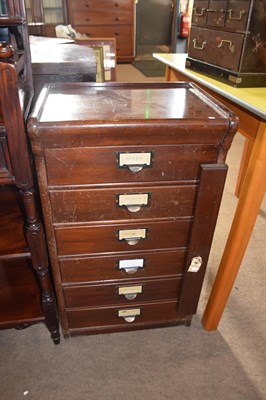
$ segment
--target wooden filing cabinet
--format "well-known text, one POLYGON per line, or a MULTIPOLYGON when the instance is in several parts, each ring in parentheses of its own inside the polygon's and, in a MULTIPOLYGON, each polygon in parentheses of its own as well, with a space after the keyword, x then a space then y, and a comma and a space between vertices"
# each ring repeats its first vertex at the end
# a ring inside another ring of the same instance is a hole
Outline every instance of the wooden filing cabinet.
POLYGON ((188 57, 186 63, 187 68, 194 69, 204 73, 224 82, 237 87, 260 86, 266 86, 266 13, 265 2, 261 0, 195 0, 193 10, 188 53, 188 57))
POLYGON ((129 0, 68 0, 68 8, 69 22, 75 29, 78 33, 82 33, 91 38, 116 38, 116 46, 117 62, 126 62, 133 61, 135 53, 135 0, 129 0))
POLYGON ((28 129, 34 153, 57 294, 64 336, 86 333, 111 332, 190 323, 192 316, 196 311, 206 267, 227 170, 225 158, 237 127, 237 117, 193 84, 186 83, 134 84, 110 83, 102 84, 55 84, 44 88, 28 123, 28 129))

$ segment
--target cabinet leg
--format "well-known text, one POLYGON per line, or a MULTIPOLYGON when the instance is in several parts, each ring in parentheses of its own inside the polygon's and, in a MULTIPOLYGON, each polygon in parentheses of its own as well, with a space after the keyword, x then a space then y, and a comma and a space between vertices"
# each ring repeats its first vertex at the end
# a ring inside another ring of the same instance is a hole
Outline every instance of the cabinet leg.
POLYGON ((51 334, 51 337, 55 344, 60 343, 59 323, 58 318, 56 301, 52 282, 49 271, 49 264, 43 228, 37 212, 35 196, 33 189, 20 191, 26 212, 26 223, 25 227, 26 235, 31 255, 32 263, 33 267, 36 272, 41 291, 41 299, 46 325, 51 334))

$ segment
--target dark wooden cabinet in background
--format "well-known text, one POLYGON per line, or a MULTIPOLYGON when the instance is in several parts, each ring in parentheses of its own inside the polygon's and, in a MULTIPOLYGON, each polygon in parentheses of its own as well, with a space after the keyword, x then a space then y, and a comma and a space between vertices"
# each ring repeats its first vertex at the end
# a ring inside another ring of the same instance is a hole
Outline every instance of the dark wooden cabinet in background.
POLYGON ((34 153, 51 259, 59 306, 62 327, 65 336, 87 333, 111 332, 183 324, 189 325, 197 307, 208 258, 226 174, 225 158, 237 127, 237 119, 228 109, 218 104, 194 85, 189 83, 107 84, 53 84, 44 88, 41 94, 42 101, 36 106, 28 122, 28 130, 34 153))
POLYGON ((68 13, 69 23, 74 27, 77 32, 84 34, 91 38, 116 38, 116 46, 117 62, 126 62, 133 61, 135 54, 135 0, 68 0, 68 13))
POLYGON ((264 0, 195 0, 194 3, 187 61, 185 66, 204 73, 224 82, 237 87, 260 86, 266 86, 266 5, 264 0))
POLYGON ((34 181, 31 158, 25 128, 25 123, 31 104, 33 93, 33 88, 26 18, 23 2, 19 0, 1 0, 0 14, 0 30, 1 40, 5 39, 0 45, 0 244, 0 328, 25 327, 37 322, 45 322, 50 332, 54 343, 59 343, 59 329, 55 296, 49 269, 49 264, 43 228, 39 215, 37 198, 34 188, 34 181))

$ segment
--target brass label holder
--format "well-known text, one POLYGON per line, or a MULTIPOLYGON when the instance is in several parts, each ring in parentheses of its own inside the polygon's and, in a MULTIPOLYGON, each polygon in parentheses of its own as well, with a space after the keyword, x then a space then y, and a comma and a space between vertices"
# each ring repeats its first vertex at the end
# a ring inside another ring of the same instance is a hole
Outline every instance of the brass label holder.
POLYGON ((139 172, 140 171, 144 168, 151 167, 152 165, 152 152, 150 151, 148 152, 133 152, 121 153, 123 152, 118 153, 118 167, 121 168, 127 168, 131 171, 135 173, 139 172))
POLYGON ((127 300, 134 300, 137 296, 137 295, 142 293, 143 291, 143 286, 141 285, 138 285, 134 286, 126 286, 118 287, 118 294, 120 295, 124 295, 127 300))
POLYGON ((146 228, 143 228, 139 229, 133 229, 119 230, 118 233, 118 237, 119 241, 125 240, 129 245, 135 245, 141 240, 146 238, 147 236, 147 230, 146 228))
POLYGON ((137 308, 133 309, 126 309, 118 310, 118 317, 120 318, 124 318, 126 322, 130 322, 129 323, 134 321, 136 317, 141 315, 141 310, 140 308, 137 308))
POLYGON ((119 207, 125 207, 131 212, 137 212, 144 206, 148 206, 150 202, 150 194, 148 193, 129 193, 127 194, 118 194, 117 197, 117 203, 119 207))

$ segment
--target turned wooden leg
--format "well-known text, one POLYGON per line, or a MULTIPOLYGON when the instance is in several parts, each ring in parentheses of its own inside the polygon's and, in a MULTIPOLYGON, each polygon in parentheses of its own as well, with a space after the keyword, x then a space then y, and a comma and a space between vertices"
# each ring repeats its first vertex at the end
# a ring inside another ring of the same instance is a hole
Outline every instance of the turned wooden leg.
POLYGON ((41 300, 46 324, 48 329, 55 344, 59 344, 60 340, 59 325, 57 311, 56 301, 53 287, 49 271, 49 264, 44 234, 43 227, 38 215, 36 207, 35 192, 31 189, 20 191, 25 208, 27 221, 25 227, 26 235, 31 254, 33 268, 36 272, 41 291, 41 300))

